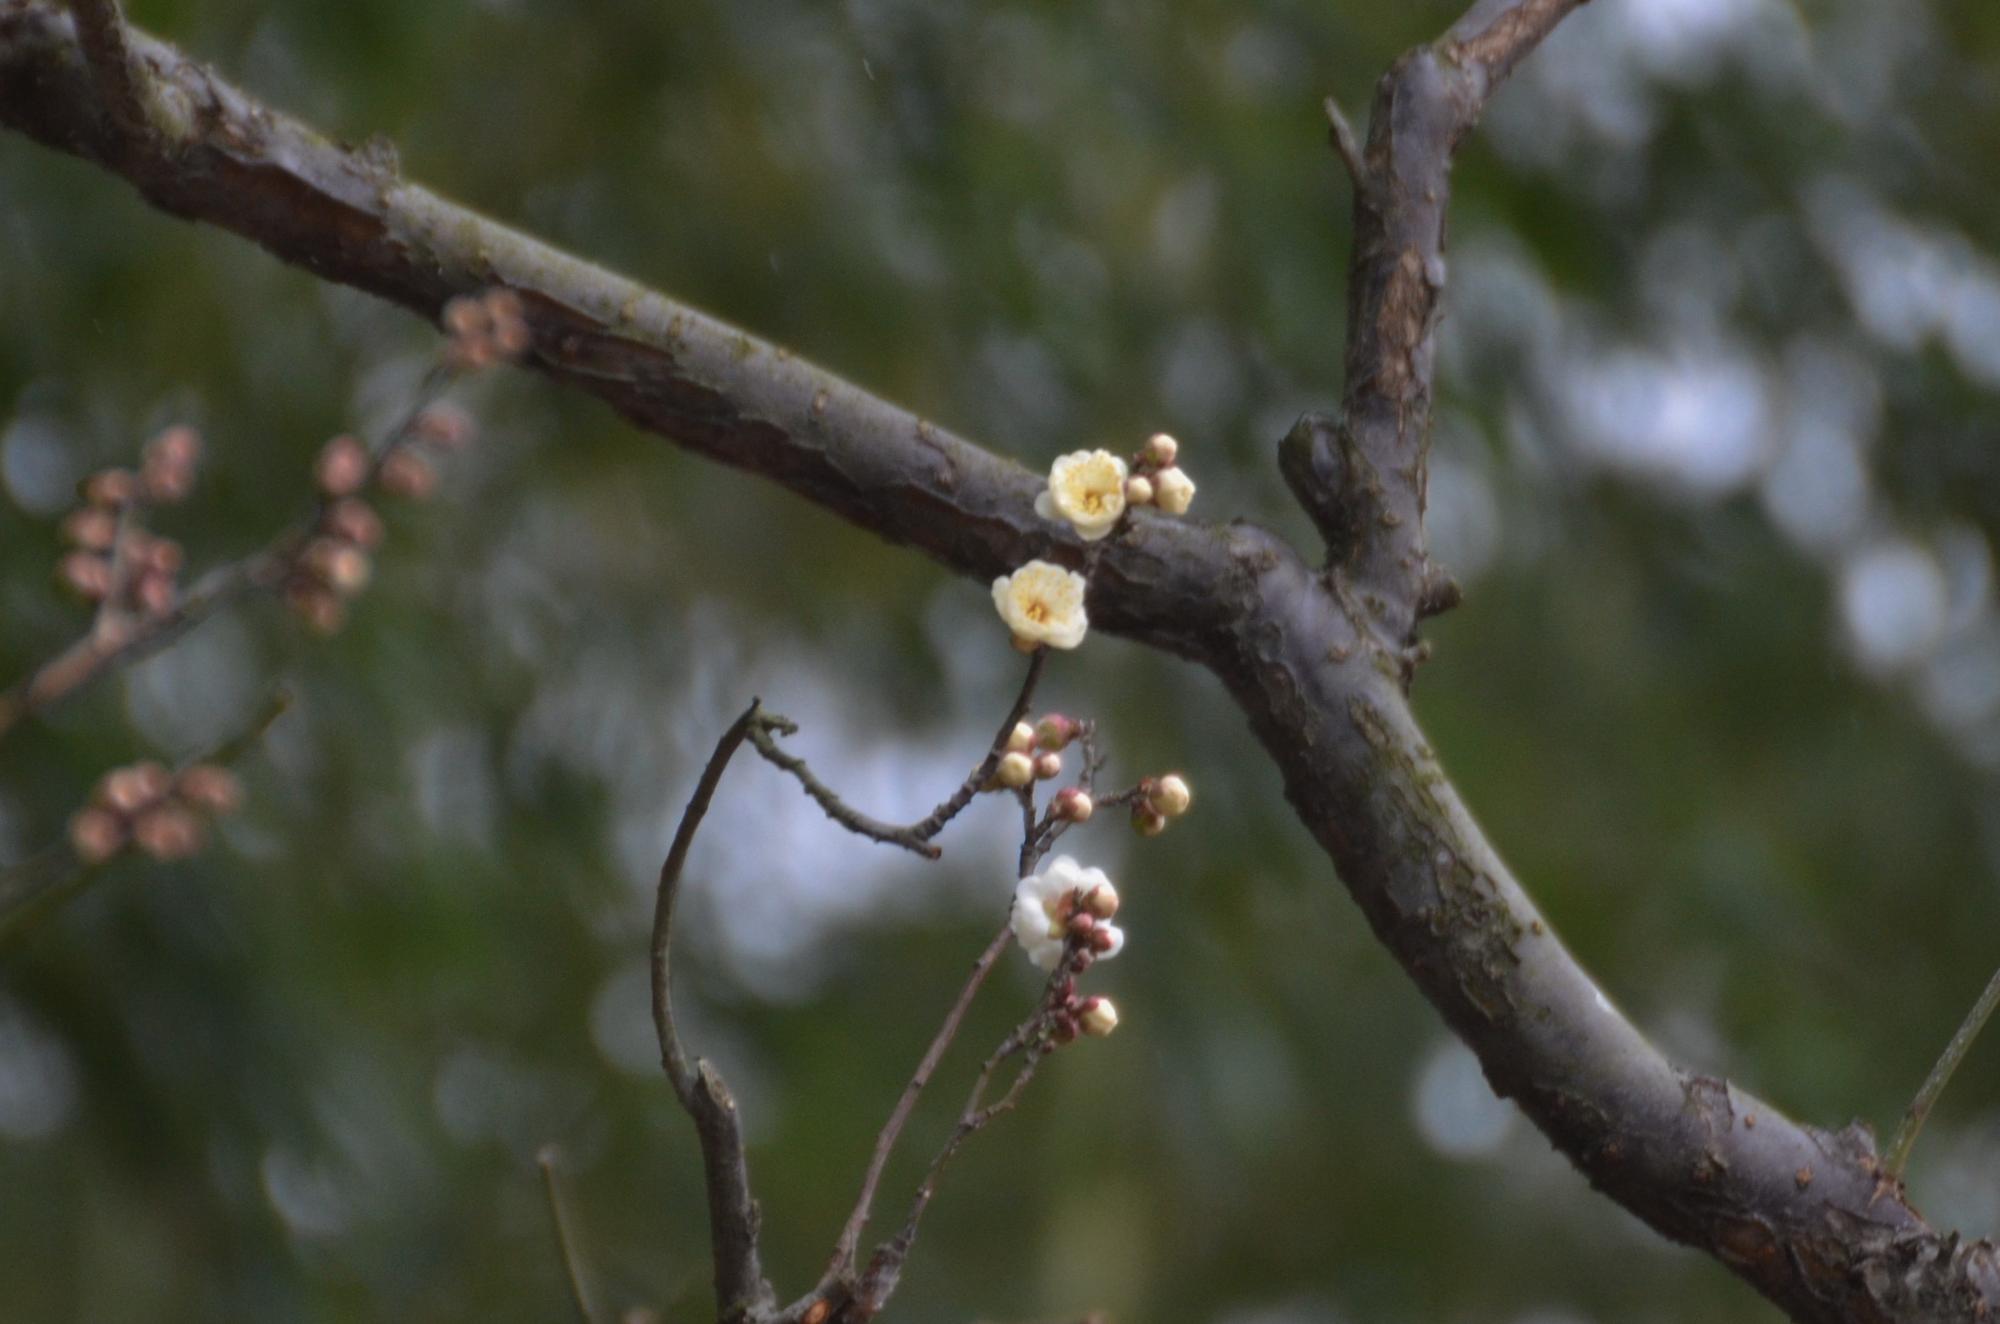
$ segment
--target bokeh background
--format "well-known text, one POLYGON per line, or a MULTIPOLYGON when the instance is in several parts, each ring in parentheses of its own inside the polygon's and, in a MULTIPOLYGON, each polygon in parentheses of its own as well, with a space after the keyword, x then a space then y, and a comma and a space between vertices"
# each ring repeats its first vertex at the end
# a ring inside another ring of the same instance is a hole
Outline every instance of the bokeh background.
MULTIPOLYGON (((12 735, 0 750, 0 860, 49 842, 103 768, 225 738, 281 683, 298 702, 244 766, 251 803, 208 854, 176 868, 130 861, 0 956, 0 1312, 10 1321, 544 1320, 569 1311, 532 1156, 560 1143, 607 1300, 692 1321, 708 1309, 696 1149, 654 1066, 642 958, 652 872, 707 746, 753 693, 805 724, 795 746, 863 807, 913 817, 958 777, 1009 698, 1017 669, 984 592, 747 478, 700 464, 575 395, 514 373, 473 394, 487 433, 429 508, 397 514, 379 583, 330 642, 261 603, 12 735)), ((1674 1053, 1821 1122, 1891 1122, 2000 957, 2000 628, 1993 583, 2000 409, 2000 8, 1935 0, 1598 0, 1569 21, 1502 94, 1459 168, 1432 489, 1433 538, 1469 600, 1437 625, 1417 701, 1449 771, 1560 930, 1620 1004, 1674 1053)), ((412 177, 736 321, 1037 468, 1065 449, 1179 433, 1208 518, 1250 517, 1307 537, 1270 460, 1294 415, 1337 400, 1348 204, 1318 105, 1329 90, 1359 113, 1387 62, 1455 17, 1447 3, 826 0, 132 0, 133 16, 275 103, 351 140, 386 134, 412 177)), ((1121 774, 1185 768, 1198 808, 1161 842, 1107 824, 1071 840, 1124 884, 1131 947, 1096 978, 1126 1014, 1118 1036, 1065 1052, 950 1172, 893 1311, 908 1320, 1585 1324, 1772 1320, 1751 1292, 1602 1201, 1504 1104, 1368 934, 1212 680, 1102 637, 1051 667, 1049 699, 1103 721, 1121 774)), ((17 675, 83 624, 50 575, 74 482, 172 420, 201 424, 213 453, 197 497, 163 523, 203 563, 252 548, 300 508, 315 447, 394 408, 435 343, 419 321, 149 209, 113 177, 0 136, 0 678, 17 675)), ((744 1101, 774 1271, 788 1297, 818 1271, 880 1122, 1009 891, 1008 810, 982 805, 931 868, 845 837, 761 763, 734 768, 690 872, 679 991, 692 1043, 722 1063, 744 1101)), ((1917 1152, 1914 1198, 1941 1225, 2000 1228, 2000 1043, 1976 1051, 1917 1152)), ((1032 971, 1010 958, 891 1172, 885 1207, 898 1212, 980 1056, 1034 995, 1032 971)))

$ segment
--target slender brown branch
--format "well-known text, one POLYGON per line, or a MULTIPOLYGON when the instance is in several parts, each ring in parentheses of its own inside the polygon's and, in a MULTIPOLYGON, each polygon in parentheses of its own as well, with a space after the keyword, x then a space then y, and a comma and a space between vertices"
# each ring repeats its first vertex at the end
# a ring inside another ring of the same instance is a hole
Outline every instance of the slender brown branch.
POLYGON ((1890 1176, 1900 1179, 1906 1170, 1911 1153, 1932 1109, 2000 1002, 2000 970, 1996 970, 1935 1064, 1906 1112, 1885 1152, 1882 1167, 1890 1176))
POLYGON ((878 1136, 855 1205, 838 1238, 832 1257, 816 1291, 824 1293, 852 1273, 860 1240, 871 1215, 873 1202, 891 1153, 919 1099, 958 1032, 970 1006, 1013 938, 1011 926, 1005 923, 972 965, 971 974, 932 1040, 878 1136))
POLYGON ((921 841, 934 837, 966 807, 979 792, 991 782, 1011 733, 1027 714, 1047 662, 1048 650, 1038 647, 1030 654, 1025 676, 1015 699, 984 756, 956 791, 910 830, 921 841))
POLYGON ((653 1016, 664 1069, 674 1093, 693 1120, 702 1151, 708 1202, 718 1318, 725 1321, 761 1317, 770 1307, 774 1291, 762 1273, 759 1245, 759 1210, 752 1194, 735 1102, 718 1072, 705 1061, 690 1062, 675 1025, 671 1006, 670 951, 675 905, 688 853, 727 765, 761 715, 760 704, 755 700, 721 736, 685 809, 660 872, 650 950, 653 1016))
POLYGON ((1330 96, 1323 99, 1323 109, 1329 122, 1331 142, 1348 175, 1353 188, 1358 192, 1372 191, 1375 187, 1373 177, 1366 164, 1360 143, 1352 126, 1334 97, 1330 96))
POLYGON ((554 1236, 573 1304, 581 1324, 599 1324, 603 1317, 598 1306, 592 1276, 584 1259, 559 1149, 549 1144, 537 1154, 537 1163, 541 1173, 554 1236))

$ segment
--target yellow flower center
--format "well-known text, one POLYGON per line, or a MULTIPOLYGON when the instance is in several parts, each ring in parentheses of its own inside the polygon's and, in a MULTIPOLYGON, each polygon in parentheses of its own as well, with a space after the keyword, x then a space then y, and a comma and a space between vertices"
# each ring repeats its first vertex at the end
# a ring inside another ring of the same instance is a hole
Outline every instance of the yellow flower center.
POLYGON ((1046 624, 1051 618, 1053 614, 1052 610, 1043 599, 1034 599, 1027 604, 1024 610, 1024 615, 1031 621, 1037 624, 1046 624))

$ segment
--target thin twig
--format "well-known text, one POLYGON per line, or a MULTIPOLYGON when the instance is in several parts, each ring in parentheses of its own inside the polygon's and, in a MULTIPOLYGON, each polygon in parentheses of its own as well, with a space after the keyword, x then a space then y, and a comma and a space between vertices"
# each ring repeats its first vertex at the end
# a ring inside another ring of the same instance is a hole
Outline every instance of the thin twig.
POLYGON ((855 1205, 843 1229, 817 1291, 822 1293, 852 1272, 860 1239, 871 1214, 873 1201, 891 1153, 923 1091, 958 1032, 969 1007, 1014 936, 1010 924, 1004 924, 973 964, 971 973, 879 1133, 855 1205))
POLYGON ((582 1324, 598 1324, 603 1317, 598 1308, 590 1274, 584 1259, 562 1168, 562 1156, 558 1147, 552 1144, 543 1148, 537 1155, 558 1252, 564 1268, 573 1303, 582 1324))
POLYGON ((1030 655, 1026 673, 1016 699, 999 728, 985 756, 956 791, 910 830, 921 840, 930 840, 952 821, 991 780, 1006 749, 1007 742, 1014 728, 1027 714, 1047 661, 1048 649, 1038 648, 1030 655))
POLYGON ((1374 176, 1368 167, 1356 133, 1335 98, 1329 94, 1322 103, 1329 123, 1331 142, 1345 169, 1356 192, 1366 200, 1372 202, 1375 188, 1374 176))
MULTIPOLYGON (((21 863, 0 871, 0 943, 10 942, 77 895, 102 874, 111 861, 84 863, 67 840, 51 844, 21 863)), ((243 730, 209 750, 183 761, 182 768, 200 764, 232 764, 244 756, 290 706, 291 694, 280 688, 266 700, 243 730)))
POLYGON ((652 1010, 664 1069, 673 1091, 693 1121, 702 1151, 708 1203, 718 1318, 726 1320, 760 1314, 772 1300, 772 1290, 761 1269, 759 1245, 759 1214, 751 1189, 735 1103, 719 1073, 704 1060, 690 1064, 672 1017, 669 958, 675 905, 688 852, 726 767, 762 714, 755 699, 721 736, 686 808, 660 872, 651 941, 652 1010))
POLYGON ((2000 1002, 2000 969, 1996 971, 1933 1067, 1903 1118, 1886 1151, 1882 1166, 1893 1177, 1900 1179, 1904 1173, 1915 1143, 1934 1105, 2000 1002))

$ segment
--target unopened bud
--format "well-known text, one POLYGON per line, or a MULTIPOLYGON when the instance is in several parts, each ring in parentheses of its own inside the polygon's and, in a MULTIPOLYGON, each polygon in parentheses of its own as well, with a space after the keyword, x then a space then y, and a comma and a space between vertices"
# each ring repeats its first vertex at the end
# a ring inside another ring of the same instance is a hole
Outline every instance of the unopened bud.
POLYGON ((1078 733, 1080 724, 1074 719, 1060 713, 1052 713, 1044 716, 1035 724, 1035 740, 1044 750, 1058 751, 1065 749, 1074 739, 1078 733))
POLYGON ((132 829, 133 840, 142 851, 160 861, 174 861, 189 858, 201 849, 205 835, 201 822, 186 807, 169 803, 150 808, 138 818, 132 829))
POLYGON ((1094 996, 1082 1002, 1077 1015, 1077 1023, 1083 1034, 1095 1037, 1106 1037, 1116 1029, 1119 1023, 1119 1016, 1115 1006, 1110 999, 1100 996, 1094 996))
POLYGON ((65 555, 59 563, 59 576, 63 583, 87 599, 94 601, 102 599, 110 590, 112 578, 111 564, 103 555, 94 552, 76 551, 65 555))
POLYGON ((427 406, 417 417, 413 426, 415 437, 446 452, 464 449, 476 436, 476 426, 471 415, 461 406, 447 402, 427 406))
POLYGON ((436 470, 420 455, 408 450, 395 450, 384 459, 379 474, 379 480, 384 490, 395 496, 421 501, 429 498, 435 490, 437 483, 436 470))
POLYGON ((177 425, 164 429, 145 445, 144 457, 148 462, 168 464, 180 468, 190 468, 198 462, 202 449, 202 441, 199 433, 191 426, 177 425))
POLYGON ((483 336, 490 327, 490 319, 485 304, 479 299, 461 296, 451 299, 444 308, 442 319, 445 329, 455 336, 483 336))
POLYGON ((996 782, 1002 787, 1016 789, 1027 786, 1034 780, 1035 772, 1033 761, 1025 752, 1013 751, 1004 755, 999 761, 994 776, 996 782))
POLYGON ((1190 507, 1196 493, 1196 485, 1181 468, 1171 467, 1160 470, 1154 475, 1155 505, 1165 513, 1173 515, 1184 515, 1190 507))
POLYGON ((142 614, 155 617, 166 615, 175 605, 178 595, 173 576, 148 569, 134 577, 130 586, 131 603, 142 614))
POLYGON ((90 476, 85 482, 84 493, 86 501, 93 505, 109 508, 119 508, 131 503, 139 493, 137 479, 130 470, 114 468, 100 471, 90 476))
POLYGON ((1056 793, 1053 802, 1053 811, 1056 817, 1077 823, 1088 822, 1094 811, 1094 802, 1089 794, 1079 787, 1065 787, 1056 793))
POLYGON ((1154 781, 1147 795, 1147 800, 1155 810, 1165 817, 1174 818, 1185 814, 1191 806, 1191 791, 1186 781, 1178 774, 1169 774, 1154 781))
POLYGON ((78 811, 71 819, 69 825, 69 840, 79 859, 87 865, 99 864, 117 854, 125 845, 127 839, 125 825, 118 815, 103 807, 91 806, 78 811))
POLYGON ((1088 941, 1095 930, 1096 922, 1093 916, 1083 911, 1078 911, 1071 915, 1066 924, 1066 931, 1071 938, 1088 941))
POLYGON ((99 783, 95 797, 101 805, 122 815, 132 815, 159 800, 171 786, 171 778, 163 765, 150 760, 111 770, 99 783))
POLYGON ((1023 721, 1014 725, 1005 742, 1004 747, 1005 752, 1028 752, 1033 748, 1036 740, 1036 730, 1023 721))
POLYGON ((1034 757, 1034 770, 1036 778, 1043 780, 1055 779, 1063 773, 1062 755, 1051 751, 1045 751, 1034 757))
POLYGON ((231 771, 216 764, 198 764, 181 771, 175 783, 176 793, 188 804, 211 814, 218 815, 233 813, 242 803, 241 783, 231 771))
POLYGON ((1133 475, 1127 479, 1125 489, 1126 502, 1130 506, 1137 507, 1151 505, 1155 498, 1155 489, 1150 479, 1143 475, 1133 475))
POLYGON ((1088 935, 1088 944, 1090 952, 1106 955, 1113 954, 1122 944, 1122 940, 1118 932, 1108 925, 1095 925, 1088 935))
POLYGON ((310 572, 328 587, 345 596, 352 596, 361 591, 369 581, 372 569, 368 556, 352 543, 332 537, 319 537, 310 542, 302 557, 302 562, 310 572))
POLYGON ((1164 469, 1176 465, 1178 454, 1178 441, 1169 434, 1160 431, 1148 438, 1142 453, 1143 462, 1157 469, 1164 469))
POLYGON ((185 560, 184 548, 174 539, 134 534, 134 545, 127 554, 135 564, 162 575, 171 576, 179 572, 185 560))
POLYGON ((192 464, 157 458, 149 454, 142 465, 140 472, 140 484, 148 500, 160 504, 171 504, 183 500, 193 488, 194 470, 192 464))
POLYGON ((384 527, 380 518, 367 503, 359 498, 349 497, 336 502, 323 517, 322 526, 327 532, 364 550, 372 550, 379 546, 384 535, 384 527))
POLYGON ((117 532, 117 517, 107 510, 96 506, 84 506, 72 512, 63 522, 61 530, 65 540, 81 548, 93 551, 104 551, 112 548, 117 532))
POLYGON ((331 590, 315 582, 301 581, 288 587, 286 594, 287 605, 317 633, 327 635, 337 632, 345 622, 345 609, 338 595, 331 590))
POLYGON ((358 439, 347 433, 331 438, 320 451, 315 470, 315 479, 322 493, 331 497, 344 497, 356 492, 367 479, 371 460, 366 449, 358 439))
POLYGON ((1121 900, 1113 885, 1107 883, 1095 885, 1081 895, 1081 907, 1099 920, 1110 920, 1117 914, 1121 900))
POLYGON ((1134 831, 1145 838, 1159 835, 1166 829, 1167 823, 1166 817, 1150 806, 1142 802, 1133 806, 1131 820, 1134 831))

